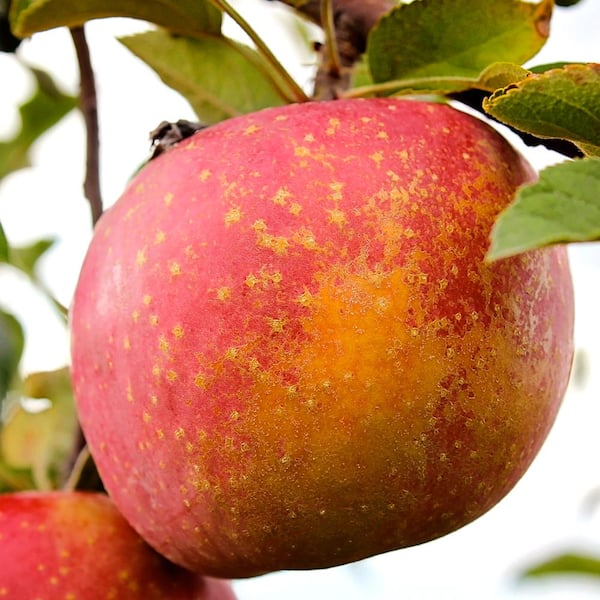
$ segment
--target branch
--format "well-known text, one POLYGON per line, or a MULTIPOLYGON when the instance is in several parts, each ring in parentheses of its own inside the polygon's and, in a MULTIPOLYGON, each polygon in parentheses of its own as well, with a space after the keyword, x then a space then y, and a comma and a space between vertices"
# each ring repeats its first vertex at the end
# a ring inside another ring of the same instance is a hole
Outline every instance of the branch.
MULTIPOLYGON (((99 164, 99 134, 96 87, 94 73, 91 63, 90 54, 83 25, 69 29, 71 34, 77 57, 80 74, 80 108, 83 114, 86 131, 86 170, 84 184, 84 193, 90 205, 91 211, 92 223, 94 227, 104 211, 100 187, 99 164)), ((67 464, 63 478, 67 485, 75 487, 76 481, 80 479, 85 464, 89 462, 86 457, 86 441, 82 430, 79 425, 71 456, 67 464)), ((92 470, 96 472, 95 465, 92 470)))
POLYGON ((89 50, 83 26, 70 29, 77 56, 80 73, 80 106, 84 119, 86 130, 86 171, 84 185, 84 193, 90 205, 92 216, 92 222, 95 226, 103 211, 103 205, 100 187, 99 166, 99 135, 96 88, 89 50))
MULTIPOLYGON (((320 63, 315 82, 313 97, 322 100, 336 98, 351 87, 352 69, 366 49, 368 34, 379 20, 397 4, 394 0, 330 0, 330 8, 339 60, 339 65, 329 57, 328 45, 319 47, 320 63)), ((309 0, 302 2, 298 0, 279 0, 326 30, 328 25, 324 20, 327 13, 321 6, 321 0, 309 0)))

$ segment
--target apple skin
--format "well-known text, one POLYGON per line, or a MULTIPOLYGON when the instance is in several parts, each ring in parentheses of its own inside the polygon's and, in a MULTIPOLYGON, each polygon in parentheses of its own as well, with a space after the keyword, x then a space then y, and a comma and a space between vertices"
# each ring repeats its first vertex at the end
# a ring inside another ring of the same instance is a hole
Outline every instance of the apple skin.
POLYGON ((98 225, 82 269, 71 310, 73 378, 82 425, 106 487, 125 516, 149 543, 175 562, 201 572, 224 577, 245 577, 275 570, 329 567, 437 538, 470 523, 497 503, 522 477, 550 430, 567 385, 573 354, 573 290, 565 248, 552 247, 489 264, 484 261, 494 217, 512 200, 516 187, 535 178, 533 170, 501 136, 479 120, 442 104, 404 100, 372 99, 312 103, 270 109, 224 122, 198 133, 146 166, 98 225))
POLYGON ((149 600, 236 600, 230 584, 223 580, 202 577, 169 562, 145 543, 130 526, 106 495, 86 492, 19 492, 0 495, 0 597, 12 600, 78 600, 82 599, 149 600))

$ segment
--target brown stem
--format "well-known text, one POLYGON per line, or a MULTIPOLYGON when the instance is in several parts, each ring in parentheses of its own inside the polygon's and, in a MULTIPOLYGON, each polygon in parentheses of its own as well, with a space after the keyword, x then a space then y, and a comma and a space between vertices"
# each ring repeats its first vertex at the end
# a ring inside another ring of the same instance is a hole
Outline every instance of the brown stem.
MULTIPOLYGON (((77 57, 80 74, 80 108, 83 114, 86 132, 86 168, 84 184, 84 193, 90 205, 92 222, 95 226, 103 212, 103 204, 100 186, 99 163, 99 134, 96 87, 89 49, 83 25, 69 29, 71 34, 77 57)), ((66 465, 62 480, 74 488, 81 476, 85 462, 81 463, 82 456, 86 456, 86 442, 82 429, 78 427, 70 459, 66 465)), ((97 483, 94 487, 101 489, 101 484, 97 483)))
POLYGON ((95 225, 103 212, 103 205, 100 187, 99 166, 99 136, 97 100, 95 81, 89 50, 83 26, 79 26, 70 29, 76 53, 80 72, 80 106, 84 119, 86 131, 86 171, 84 183, 84 193, 90 205, 93 225, 95 225))
MULTIPOLYGON (((379 19, 396 5, 395 0, 331 0, 331 8, 337 51, 339 55, 339 66, 330 60, 327 50, 327 45, 320 47, 320 65, 315 82, 314 97, 318 99, 331 99, 339 97, 340 93, 349 89, 351 85, 352 69, 366 49, 368 35, 379 19)), ((327 24, 323 22, 323 11, 321 5, 321 0, 309 0, 302 2, 295 0, 279 0, 290 6, 309 19, 325 28, 327 24)))

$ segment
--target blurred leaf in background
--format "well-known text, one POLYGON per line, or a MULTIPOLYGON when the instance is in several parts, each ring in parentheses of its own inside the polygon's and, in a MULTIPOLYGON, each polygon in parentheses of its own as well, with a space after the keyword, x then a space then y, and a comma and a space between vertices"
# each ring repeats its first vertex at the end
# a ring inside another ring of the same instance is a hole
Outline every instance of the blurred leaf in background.
POLYGON ((30 166, 28 154, 31 146, 41 135, 59 121, 76 106, 78 101, 76 97, 68 95, 59 90, 51 77, 40 69, 28 67, 35 81, 35 89, 32 97, 19 108, 21 123, 20 131, 11 139, 6 141, 0 141, 0 180, 13 171, 30 166))
POLYGON ((167 32, 158 30, 120 38, 121 42, 134 54, 154 69, 164 82, 184 96, 202 122, 209 124, 225 119, 271 106, 282 105, 284 101, 262 57, 254 49, 220 35, 206 35, 196 38, 173 36, 167 32))
POLYGON ((593 555, 573 553, 564 553, 526 569, 520 576, 526 579, 539 578, 554 576, 564 576, 571 575, 590 576, 596 578, 600 578, 600 558, 593 555))
POLYGON ((0 309, 0 408, 1 408, 8 391, 12 386, 17 375, 19 363, 22 355, 24 344, 24 337, 23 328, 15 317, 11 314, 0 309))
POLYGON ((62 470, 73 452, 78 435, 77 418, 68 368, 53 371, 33 373, 25 378, 22 385, 22 401, 10 407, 0 434, 0 451, 2 460, 10 469, 29 471, 37 489, 49 490, 57 487, 64 474, 62 470), (29 405, 33 400, 38 400, 33 407, 29 405))

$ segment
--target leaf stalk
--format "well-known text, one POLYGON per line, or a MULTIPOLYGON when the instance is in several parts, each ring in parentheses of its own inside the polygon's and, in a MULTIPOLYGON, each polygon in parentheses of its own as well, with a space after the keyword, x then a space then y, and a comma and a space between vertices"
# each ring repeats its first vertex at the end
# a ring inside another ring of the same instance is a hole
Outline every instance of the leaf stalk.
POLYGON ((330 76, 339 77, 341 73, 342 67, 341 60, 337 43, 337 37, 334 19, 333 6, 333 0, 322 0, 321 5, 321 21, 323 30, 325 34, 326 55, 328 62, 327 69, 330 76))
POLYGON ((214 6, 229 16, 248 36, 254 44, 258 52, 267 62, 285 85, 283 90, 277 81, 275 83, 281 91, 284 98, 291 102, 305 102, 311 100, 271 51, 268 46, 256 31, 240 13, 226 0, 209 0, 214 6))

